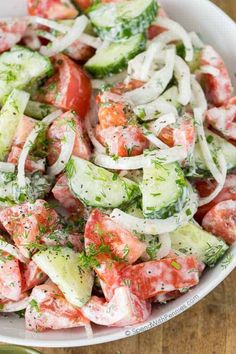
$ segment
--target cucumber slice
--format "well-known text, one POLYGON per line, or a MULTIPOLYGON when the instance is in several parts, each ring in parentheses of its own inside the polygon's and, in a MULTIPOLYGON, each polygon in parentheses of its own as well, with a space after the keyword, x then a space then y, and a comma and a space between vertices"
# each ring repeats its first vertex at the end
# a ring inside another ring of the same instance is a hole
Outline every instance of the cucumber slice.
POLYGON ((48 104, 44 104, 39 102, 33 101, 30 100, 27 105, 25 111, 25 115, 29 116, 29 117, 41 120, 45 117, 57 109, 53 106, 48 104))
MULTIPOLYGON (((227 166, 228 171, 236 169, 236 147, 232 144, 227 141, 223 138, 215 134, 211 130, 205 129, 206 136, 213 158, 217 160, 217 155, 220 148, 226 160, 227 166)), ((200 145, 198 142, 195 144, 193 164, 187 172, 188 176, 197 177, 212 177, 210 172, 207 167, 201 151, 200 145)))
POLYGON ((23 114, 27 105, 29 98, 29 94, 23 91, 18 90, 14 89, 8 98, 2 109, 0 113, 0 161, 4 160, 7 156, 11 148, 16 129, 23 114))
POLYGON ((23 89, 29 84, 35 80, 43 77, 51 73, 52 73, 53 68, 49 58, 43 56, 38 53, 28 49, 24 47, 16 46, 10 51, 4 53, 0 55, 0 100, 1 104, 5 102, 8 96, 14 88, 23 89))
POLYGON ((138 184, 126 178, 122 178, 111 172, 95 165, 88 161, 73 156, 67 165, 66 171, 70 188, 74 195, 78 197, 85 205, 89 206, 107 208, 115 208, 131 201, 140 194, 138 184))
POLYGON ((125 69, 128 65, 128 61, 145 49, 146 39, 144 34, 139 34, 129 39, 118 43, 113 43, 104 49, 98 50, 96 54, 84 65, 87 71, 97 78, 101 78, 107 75, 118 73, 125 69))
POLYGON ((190 223, 170 233, 172 244, 172 248, 183 253, 187 255, 192 255, 196 256, 199 260, 203 262, 209 266, 214 266, 217 261, 224 255, 228 248, 227 244, 222 240, 219 239, 215 236, 205 231, 192 223, 190 223))
POLYGON ((186 196, 187 186, 182 169, 180 167, 176 162, 172 164, 164 165, 159 165, 149 168, 145 168, 143 171, 143 180, 141 189, 142 191, 142 200, 143 212, 146 218, 159 218, 164 219, 169 217, 173 215, 181 209, 186 196))
POLYGON ((37 253, 32 257, 34 262, 38 265, 38 267, 46 273, 49 277, 59 288, 63 293, 65 297, 72 305, 76 306, 81 307, 90 299, 94 280, 93 272, 87 268, 86 269, 81 267, 80 260, 79 258, 80 254, 76 252, 69 248, 61 247, 51 247, 46 250, 41 251, 37 253))
POLYGON ((112 41, 118 41, 122 39, 126 39, 132 36, 145 31, 153 21, 157 14, 158 6, 156 0, 132 0, 128 1, 124 1, 116 3, 100 4, 93 6, 87 11, 95 31, 102 39, 112 41))

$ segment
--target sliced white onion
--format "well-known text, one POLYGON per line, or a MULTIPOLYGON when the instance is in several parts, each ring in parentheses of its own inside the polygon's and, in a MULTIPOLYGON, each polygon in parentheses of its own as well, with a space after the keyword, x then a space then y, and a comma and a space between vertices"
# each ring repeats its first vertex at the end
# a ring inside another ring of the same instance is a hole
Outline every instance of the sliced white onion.
POLYGON ((85 329, 85 330, 87 338, 88 338, 90 339, 94 337, 93 331, 92 327, 90 323, 88 323, 84 325, 85 329))
POLYGON ((25 295, 26 296, 22 299, 18 301, 10 301, 4 304, 2 304, 3 306, 0 310, 0 312, 4 312, 4 313, 20 311, 26 309, 27 305, 28 306, 30 299, 30 295, 29 297, 26 293, 25 295))
POLYGON ((163 142, 158 138, 150 131, 144 127, 141 128, 143 133, 148 141, 152 143, 152 144, 160 149, 168 149, 169 147, 168 145, 163 142))
POLYGON ((176 116, 178 116, 178 113, 176 107, 172 104, 166 101, 163 97, 160 97, 155 100, 151 102, 144 105, 138 105, 138 106, 134 108, 134 113, 139 116, 143 113, 144 113, 142 117, 142 121, 147 121, 155 119, 159 115, 171 113, 176 116))
POLYGON ((85 33, 82 33, 79 39, 81 42, 96 49, 100 48, 102 44, 102 42, 100 38, 99 37, 95 37, 85 33))
POLYGON ((71 130, 64 133, 64 137, 62 142, 61 143, 61 150, 59 156, 57 160, 53 165, 48 168, 48 174, 52 176, 56 176, 57 175, 64 170, 64 169, 72 154, 75 141, 76 134, 74 130, 71 127, 71 130))
POLYGON ((155 59, 158 53, 162 50, 163 46, 161 43, 152 43, 149 47, 145 53, 144 61, 140 67, 140 75, 139 80, 145 82, 149 80, 151 76, 152 72, 152 66, 155 59))
POLYGON ((91 80, 92 82, 92 87, 95 89, 101 89, 102 86, 106 84, 110 84, 113 85, 117 83, 123 82, 126 79, 127 75, 127 71, 123 71, 123 72, 116 74, 113 75, 103 79, 104 80, 91 80))
POLYGON ((159 241, 159 242, 161 245, 161 246, 156 255, 156 259, 161 259, 165 257, 170 253, 171 249, 171 238, 169 234, 170 233, 166 233, 158 235, 159 241))
POLYGON ((177 41, 181 39, 179 35, 178 34, 174 32, 169 30, 170 31, 167 31, 163 32, 150 41, 149 44, 150 45, 157 42, 164 44, 162 45, 167 45, 169 43, 177 41))
POLYGON ((217 70, 217 68, 210 65, 202 65, 200 68, 200 72, 204 74, 208 74, 213 76, 216 77, 220 75, 220 72, 218 68, 217 70))
POLYGON ((42 30, 37 30, 36 32, 38 36, 46 39, 52 42, 56 40, 56 37, 50 33, 46 31, 42 30))
POLYGON ((35 24, 39 24, 47 27, 60 32, 63 33, 67 33, 70 28, 70 27, 55 21, 46 19, 41 17, 33 16, 29 17, 28 18, 30 23, 35 24))
POLYGON ((191 84, 190 80, 191 76, 189 67, 182 58, 176 55, 175 62, 174 70, 175 76, 178 82, 179 93, 178 98, 178 102, 185 106, 186 105, 190 102, 192 93, 191 92, 191 84))
POLYGON ((197 210, 198 204, 198 198, 196 193, 189 186, 189 198, 187 202, 182 210, 178 215, 170 217, 166 219, 141 219, 127 214, 119 209, 114 209, 110 216, 112 218, 119 223, 132 232, 137 232, 142 234, 146 234, 153 235, 163 234, 174 231, 179 227, 189 222, 193 217, 197 210))
POLYGON ((95 157, 94 162, 99 166, 110 169, 123 170, 132 170, 151 167, 155 161, 164 164, 166 164, 178 161, 183 161, 187 157, 187 153, 185 148, 181 147, 175 147, 161 150, 153 150, 147 154, 143 154, 138 156, 130 157, 122 157, 115 159, 109 156, 97 153, 95 153, 95 157))
POLYGON ((160 134, 161 130, 168 126, 169 125, 174 124, 176 121, 176 117, 174 114, 170 113, 171 114, 167 114, 160 117, 154 121, 148 124, 150 125, 148 126, 153 133, 158 136, 160 134))
POLYGON ((156 19, 155 23, 159 26, 169 30, 176 34, 176 36, 180 38, 185 46, 186 54, 185 60, 189 62, 193 60, 193 48, 191 40, 188 33, 186 31, 180 24, 168 18, 165 18, 160 16, 156 19))
POLYGON ((0 250, 4 251, 8 253, 23 263, 27 263, 28 262, 27 258, 23 256, 17 248, 13 245, 7 242, 1 238, 0 239, 0 250))
POLYGON ((78 39, 79 39, 82 33, 86 27, 88 22, 87 16, 83 15, 75 19, 75 21, 73 25, 63 37, 59 37, 54 40, 50 45, 51 46, 42 46, 40 50, 40 54, 50 57, 56 55, 58 53, 62 52, 72 44, 78 39))
POLYGON ((39 50, 41 43, 37 35, 33 29, 29 28, 27 28, 26 32, 24 34, 23 40, 27 47, 28 47, 33 50, 39 50))
POLYGON ((25 171, 25 163, 30 150, 32 146, 35 142, 39 133, 40 133, 45 126, 49 125, 63 113, 61 110, 57 110, 45 117, 42 121, 38 123, 34 129, 31 132, 27 138, 20 154, 18 162, 18 169, 17 180, 19 187, 25 188, 24 187, 26 186, 25 171))
POLYGON ((114 102, 119 102, 130 103, 128 104, 132 105, 132 101, 131 100, 127 100, 127 98, 126 98, 122 95, 117 94, 110 91, 105 91, 102 95, 102 99, 106 101, 109 101, 110 100, 114 102))
POLYGON ((154 72, 151 79, 145 84, 140 88, 127 92, 123 95, 127 101, 132 102, 134 106, 140 105, 141 104, 145 104, 154 100, 163 92, 172 78, 174 69, 175 59, 175 48, 168 48, 165 55, 166 57, 165 66, 161 70, 154 72))
POLYGON ((15 171, 15 164, 6 162, 0 162, 0 171, 3 172, 7 172, 14 173, 15 171))
POLYGON ((200 198, 199 202, 199 206, 201 206, 205 205, 209 203, 216 198, 216 196, 220 193, 224 186, 226 180, 227 172, 227 164, 225 160, 224 156, 221 152, 218 157, 218 160, 222 176, 222 178, 221 182, 217 184, 217 186, 213 192, 208 196, 204 198, 200 198))
POLYGON ((205 95, 201 86, 195 78, 195 76, 191 76, 191 81, 192 95, 191 102, 193 107, 195 108, 199 108, 204 112, 206 111, 208 106, 207 101, 205 95))
POLYGON ((195 107, 194 112, 194 116, 196 123, 196 128, 199 142, 202 154, 206 164, 209 170, 214 178, 217 182, 218 184, 222 184, 222 180, 224 184, 224 179, 221 172, 216 165, 212 157, 206 138, 203 125, 203 113, 201 109, 195 107))
POLYGON ((204 48, 204 44, 196 32, 191 32, 190 31, 189 36, 194 47, 198 49, 202 49, 204 48))

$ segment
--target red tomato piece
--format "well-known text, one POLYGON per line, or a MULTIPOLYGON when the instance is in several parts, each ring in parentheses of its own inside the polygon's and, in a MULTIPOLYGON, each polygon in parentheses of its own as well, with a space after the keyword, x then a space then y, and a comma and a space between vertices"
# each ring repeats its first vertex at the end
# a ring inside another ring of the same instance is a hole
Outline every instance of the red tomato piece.
POLYGON ((210 210, 204 217, 202 223, 203 228, 207 231, 221 238, 230 245, 236 241, 236 200, 227 200, 219 203, 212 208, 210 210))
MULTIPOLYGON (((217 204, 223 201, 228 200, 235 200, 236 202, 236 175, 230 175, 225 178, 227 179, 226 180, 223 188, 221 191, 215 199, 209 203, 200 207, 195 215, 196 220, 200 223, 207 212, 213 207, 217 204)), ((208 196, 215 190, 216 186, 217 186, 216 181, 210 180, 206 181, 200 180, 195 181, 195 186, 201 198, 207 197, 208 196)))
POLYGON ((16 244, 19 248, 23 255, 28 256, 29 252, 25 245, 29 243, 34 243, 40 241, 41 236, 46 233, 54 231, 57 226, 59 219, 57 213, 52 209, 48 205, 44 200, 37 200, 34 204, 28 203, 7 208, 0 212, 0 221, 3 225, 6 230, 11 236, 16 244))
POLYGON ((26 30, 27 26, 25 19, 21 19, 17 18, 19 19, 13 19, 9 21, 5 22, 4 20, 0 20, 0 53, 1 53, 10 49, 21 40, 26 30))
POLYGON ((206 119, 209 124, 214 128, 219 131, 222 135, 228 139, 236 140, 236 97, 234 97, 220 107, 216 107, 211 109, 207 111, 206 115, 206 119))
POLYGON ((85 228, 85 245, 86 249, 90 244, 96 245, 97 247, 104 244, 109 246, 114 255, 122 259, 130 264, 134 263, 144 252, 146 248, 146 245, 140 241, 137 237, 133 235, 127 230, 123 227, 114 221, 108 216, 106 214, 102 214, 98 209, 95 209, 90 215, 85 228))
MULTIPOLYGON (((79 8, 83 11, 87 9, 87 8, 91 6, 95 3, 97 2, 93 0, 74 0, 75 4, 77 4, 79 8)), ((102 0, 99 2, 104 3, 109 3, 113 2, 112 3, 124 1, 122 0, 102 0)))
POLYGON ((35 287, 32 291, 29 304, 27 307, 25 316, 26 326, 27 329, 33 331, 41 332, 47 329, 52 329, 56 330, 59 329, 70 328, 89 325, 89 321, 85 318, 79 309, 73 306, 65 299, 63 295, 60 291, 55 285, 51 284, 46 284, 35 287))
POLYGON ((70 0, 28 0, 28 13, 32 16, 38 16, 51 19, 54 20, 69 19, 74 18, 78 15, 78 12, 75 7, 70 0))
POLYGON ((115 103, 113 102, 108 104, 102 105, 100 106, 98 112, 98 116, 101 127, 101 128, 105 129, 111 127, 124 126, 128 124, 128 121, 125 114, 124 109, 124 104, 122 103, 117 102, 115 103))
POLYGON ((78 40, 77 40, 69 46, 65 51, 66 54, 73 59, 78 61, 85 62, 93 56, 95 52, 94 48, 90 47, 90 46, 83 43, 78 40))
POLYGON ((80 200, 73 195, 70 190, 68 184, 67 177, 63 174, 57 181, 55 185, 52 190, 52 192, 56 200, 66 209, 70 212, 79 212, 77 213, 83 212, 84 208, 84 206, 80 201, 80 200))
POLYGON ((19 261, 9 254, 8 253, 1 250, 0 253, 0 293, 2 297, 15 301, 18 301, 20 298, 22 290, 21 275, 19 264, 19 261))
POLYGON ((32 260, 27 264, 21 264, 22 285, 22 292, 24 292, 35 287, 36 286, 41 284, 45 282, 47 278, 47 276, 32 260))
POLYGON ((160 139, 166 144, 170 147, 173 147, 174 145, 173 128, 170 126, 166 126, 166 127, 162 129, 158 136, 159 140, 160 139))
POLYGON ((35 99, 45 103, 48 103, 53 105, 64 110, 74 110, 78 114, 81 119, 83 119, 89 110, 91 93, 92 92, 90 80, 84 71, 79 65, 74 62, 67 56, 63 54, 58 54, 55 58, 55 68, 57 72, 49 79, 41 89, 40 93, 36 94, 35 99))
MULTIPOLYGON (((43 159, 35 160, 28 157, 26 161, 25 166, 26 171, 30 172, 34 172, 39 171, 44 172, 45 170, 45 160, 43 159)), ((16 165, 18 164, 18 162, 20 155, 22 151, 22 148, 16 146, 12 146, 12 148, 9 154, 8 159, 7 161, 16 165)))
POLYGON ((66 230, 59 226, 59 228, 52 233, 44 234, 41 238, 41 242, 47 245, 48 246, 58 246, 71 247, 76 251, 81 251, 84 249, 83 244, 83 235, 75 232, 69 232, 66 230))
POLYGON ((144 300, 150 299, 159 294, 193 287, 199 282, 199 265, 197 259, 192 256, 178 256, 180 257, 166 258, 166 259, 150 261, 134 265, 124 266, 124 264, 120 265, 114 263, 110 271, 109 266, 109 262, 103 262, 100 267, 95 270, 102 281, 101 283, 103 291, 105 287, 106 294, 110 299, 116 287, 119 286, 128 285, 132 293, 144 300))
POLYGON ((106 302, 105 299, 93 296, 88 303, 81 308, 81 312, 92 322, 100 325, 109 326, 119 327, 128 326, 143 322, 148 319, 151 313, 151 304, 145 301, 140 300, 138 297, 131 293, 128 287, 123 286, 116 289, 112 298, 109 302, 106 302))
POLYGON ((220 106, 230 99, 233 91, 232 86, 231 80, 226 66, 223 60, 217 52, 210 46, 205 46, 202 51, 201 58, 201 65, 209 65, 219 70, 219 75, 215 76, 208 74, 203 74, 203 84, 206 96, 209 102, 216 106, 220 106))
POLYGON ((27 116, 23 115, 17 127, 15 135, 13 142, 13 146, 14 145, 22 148, 29 134, 31 133, 37 122, 37 121, 27 116))
POLYGON ((73 149, 72 154, 87 160, 90 158, 91 154, 90 144, 88 139, 83 129, 82 123, 79 118, 74 112, 68 111, 61 116, 55 120, 48 130, 47 136, 49 141, 48 152, 48 160, 50 165, 56 162, 59 156, 61 149, 61 143, 65 136, 65 132, 68 130, 68 126, 73 128, 76 134, 75 141, 73 149))
POLYGON ((122 157, 132 156, 136 156, 142 154, 145 149, 149 147, 149 143, 143 134, 140 128, 135 126, 122 127, 122 126, 103 129, 98 124, 96 131, 97 138, 103 145, 107 147, 110 155, 114 155, 122 157))

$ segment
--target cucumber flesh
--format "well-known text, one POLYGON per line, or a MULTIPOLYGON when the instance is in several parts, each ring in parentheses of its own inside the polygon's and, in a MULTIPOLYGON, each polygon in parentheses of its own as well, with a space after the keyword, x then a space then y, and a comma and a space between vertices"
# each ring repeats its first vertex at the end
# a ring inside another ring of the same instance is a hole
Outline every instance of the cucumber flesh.
POLYGON ((89 269, 82 268, 80 262, 80 254, 76 252, 69 248, 61 247, 51 247, 46 250, 41 251, 37 253, 33 256, 33 260, 38 266, 42 270, 46 273, 53 282, 57 285, 64 295, 67 300, 74 306, 81 307, 89 300, 91 296, 94 279, 93 272, 89 269))
POLYGON ((53 106, 48 104, 44 104, 39 102, 33 101, 30 100, 27 105, 25 111, 25 115, 29 116, 29 117, 41 120, 48 115, 56 110, 57 109, 53 106))
POLYGON ((141 189, 142 191, 142 200, 143 212, 146 218, 160 218, 164 219, 169 217, 173 215, 181 209, 187 194, 187 186, 182 169, 180 167, 176 162, 172 164, 165 165, 161 165, 154 166, 150 168, 145 168, 143 171, 143 180, 141 189))
MULTIPOLYGON (((226 160, 227 166, 228 171, 236 169, 236 147, 232 144, 221 137, 217 135, 211 131, 205 128, 205 133, 210 150, 214 159, 216 159, 220 148, 226 160)), ((194 155, 193 164, 187 172, 188 176, 197 177, 212 177, 210 172, 205 163, 201 150, 199 142, 196 142, 194 150, 194 155)))
POLYGON ((209 233, 192 223, 190 223, 170 233, 172 245, 173 249, 181 252, 187 255, 192 255, 196 256, 199 260, 203 262, 209 266, 214 266, 219 259, 224 255, 228 248, 227 244, 224 241, 209 233))
POLYGON ((97 78, 102 78, 105 76, 118 73, 124 70, 128 66, 128 61, 144 50, 145 50, 146 39, 144 34, 139 34, 132 37, 127 40, 117 43, 113 43, 104 49, 98 50, 96 54, 85 64, 85 67, 90 74, 97 78))
POLYGON ((130 202, 140 194, 138 184, 126 178, 122 178, 111 172, 103 168, 97 166, 88 161, 72 156, 67 166, 66 170, 70 189, 74 195, 82 201, 85 205, 89 206, 107 208, 115 208, 130 202))
POLYGON ((53 72, 53 68, 49 58, 45 57, 41 55, 37 52, 31 50, 24 47, 16 46, 10 51, 4 53, 0 55, 0 101, 2 105, 5 101, 14 88, 20 89, 24 89, 27 85, 31 84, 37 79, 39 79, 53 72))
POLYGON ((29 100, 29 94, 23 91, 15 89, 8 98, 1 110, 0 115, 0 160, 3 161, 7 156, 11 148, 15 133, 18 125, 22 117, 26 107, 29 100))
POLYGON ((115 41, 126 39, 132 36, 145 31, 153 21, 157 14, 158 6, 156 0, 130 0, 116 3, 100 4, 91 7, 88 12, 90 19, 96 33, 104 40, 115 41))

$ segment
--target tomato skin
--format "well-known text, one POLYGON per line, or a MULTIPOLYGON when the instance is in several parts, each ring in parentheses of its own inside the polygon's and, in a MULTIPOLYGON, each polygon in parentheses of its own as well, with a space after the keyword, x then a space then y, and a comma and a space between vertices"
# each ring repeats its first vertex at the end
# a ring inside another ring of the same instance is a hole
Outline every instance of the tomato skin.
POLYGON ((23 284, 22 291, 23 292, 28 291, 36 286, 41 284, 45 282, 47 278, 47 275, 40 269, 38 267, 31 259, 30 262, 27 264, 21 264, 22 286, 23 284))
POLYGON ((234 97, 230 99, 230 100, 226 102, 221 106, 217 108, 217 107, 212 108, 206 112, 206 121, 215 129, 219 132, 227 139, 231 139, 235 141, 236 139, 236 97, 234 97))
POLYGON ((54 187, 53 186, 52 192, 55 198, 61 205, 62 206, 70 212, 81 212, 85 209, 83 205, 78 198, 74 197, 69 188, 67 178, 65 175, 61 175, 57 181, 54 187))
POLYGON ((71 110, 76 112, 81 119, 83 119, 87 113, 89 109, 92 90, 90 80, 86 74, 80 66, 74 62, 67 56, 63 54, 59 54, 55 56, 55 68, 57 72, 49 79, 41 89, 39 93, 34 98, 42 102, 51 104, 57 107, 67 111, 71 110))
POLYGON ((68 125, 73 125, 73 128, 76 134, 75 141, 72 153, 74 155, 80 157, 84 159, 89 160, 91 153, 90 144, 86 135, 83 128, 81 121, 77 115, 73 111, 68 111, 61 116, 55 120, 48 130, 47 135, 49 141, 48 152, 48 160, 50 165, 56 162, 59 156, 61 149, 61 142, 65 136, 64 134, 68 129, 68 125))
POLYGON ((102 129, 99 124, 96 128, 96 134, 97 138, 101 143, 103 145, 108 148, 110 155, 114 155, 122 157, 132 156, 136 156, 142 154, 145 149, 149 147, 149 143, 143 134, 140 128, 135 126, 121 127, 123 126, 102 129))
POLYGON ((102 288, 106 297, 110 299, 115 289, 119 286, 128 285, 132 293, 142 300, 147 300, 152 298, 159 294, 167 293, 185 288, 189 288, 195 286, 199 281, 199 264, 196 258, 192 256, 180 256, 151 261, 150 261, 133 265, 120 264, 103 259, 100 267, 96 268, 96 272, 101 280, 102 288))
POLYGON ((227 243, 232 245, 236 240, 236 200, 226 200, 217 204, 212 208, 209 211, 204 217, 202 223, 203 228, 207 231, 212 233, 222 239, 227 243))
POLYGON ((79 309, 73 306, 65 299, 63 295, 59 290, 55 284, 49 283, 51 284, 46 284, 35 287, 32 291, 29 304, 26 309, 25 319, 26 323, 26 328, 31 331, 43 332, 47 329, 54 329, 54 330, 66 328, 70 328, 82 326, 89 324, 89 322, 83 315, 79 309))
MULTIPOLYGON (((226 177, 226 181, 224 186, 222 190, 214 200, 209 203, 198 208, 198 210, 196 214, 195 213, 195 218, 200 224, 202 221, 203 217, 207 214, 210 209, 219 203, 226 200, 235 200, 236 202, 236 175, 230 175, 226 177)), ((206 197, 212 193, 216 187, 216 182, 214 181, 206 181, 200 180, 195 182, 195 186, 199 194, 202 198, 206 197)))
POLYGON ((10 235, 20 250, 23 255, 29 256, 29 251, 25 245, 28 243, 34 243, 40 241, 39 239, 40 235, 50 232, 54 231, 57 226, 59 222, 59 218, 57 214, 53 209, 49 208, 47 203, 43 200, 38 200, 33 204, 28 202, 20 205, 16 205, 5 209, 0 212, 0 221, 6 230, 10 235))
POLYGON ((106 214, 102 214, 98 209, 95 209, 90 215, 85 228, 85 245, 86 249, 90 244, 96 245, 98 247, 104 244, 109 246, 113 254, 118 257, 130 264, 134 263, 144 252, 146 248, 145 244, 139 241, 139 239, 124 228, 114 221, 108 216, 106 214))
POLYGON ((173 129, 171 126, 166 126, 166 127, 162 129, 158 136, 159 140, 160 139, 166 144, 170 147, 172 147, 174 146, 174 142, 173 129))
POLYGON ((78 12, 70 0, 39 0, 41 1, 35 0, 28 0, 28 11, 29 15, 34 16, 38 16, 54 20, 67 19, 75 18, 78 14, 78 12))
POLYGON ((109 302, 106 302, 105 299, 93 296, 88 303, 81 308, 82 313, 94 323, 101 325, 117 327, 121 327, 133 325, 138 323, 143 322, 150 316, 151 310, 151 304, 145 301, 140 300, 138 297, 131 293, 128 287, 123 286, 116 289, 112 298, 109 302))
POLYGON ((201 65, 210 65, 214 67, 220 71, 220 75, 214 76, 207 74, 203 74, 203 84, 206 96, 209 102, 216 106, 220 106, 230 99, 233 91, 232 86, 231 80, 226 66, 224 62, 220 56, 211 46, 207 45, 202 51, 201 58, 201 65))
POLYGON ((1 251, 0 270, 0 295, 5 298, 10 300, 17 301, 20 299, 22 290, 22 284, 20 268, 19 261, 7 253, 8 252, 1 251))

